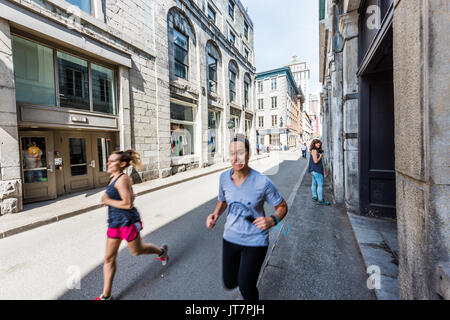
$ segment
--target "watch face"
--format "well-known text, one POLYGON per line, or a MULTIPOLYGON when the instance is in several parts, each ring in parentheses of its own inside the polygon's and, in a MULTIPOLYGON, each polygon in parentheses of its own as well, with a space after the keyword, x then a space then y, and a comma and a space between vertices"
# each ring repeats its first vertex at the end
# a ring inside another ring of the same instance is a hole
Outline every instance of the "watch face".
POLYGON ((253 223, 255 220, 256 219, 251 216, 249 216, 245 218, 248 222, 253 223))

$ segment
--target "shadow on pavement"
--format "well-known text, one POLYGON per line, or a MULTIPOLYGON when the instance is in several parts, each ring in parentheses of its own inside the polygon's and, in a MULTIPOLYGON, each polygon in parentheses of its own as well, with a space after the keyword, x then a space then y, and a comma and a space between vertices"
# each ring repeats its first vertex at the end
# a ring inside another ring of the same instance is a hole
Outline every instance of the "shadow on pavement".
MULTIPOLYGON (((206 216, 213 212, 218 200, 214 198, 155 231, 143 237, 143 242, 157 245, 168 244, 170 260, 168 265, 164 268, 156 258, 155 254, 136 257, 132 256, 126 248, 119 251, 117 262, 118 266, 113 287, 113 294, 116 299, 191 300, 235 300, 237 296, 236 291, 226 291, 222 284, 222 237, 226 216, 225 212, 214 229, 209 231, 206 227, 206 216)), ((103 263, 81 279, 81 289, 68 290, 58 298, 64 300, 93 299, 101 294, 103 287, 103 263)), ((300 159, 295 161, 287 160, 280 163, 277 174, 269 176, 285 199, 287 199, 291 190, 301 173, 300 163, 303 169, 304 161, 300 159), (298 167, 298 175, 293 173, 298 167)), ((271 215, 274 209, 265 204, 266 215, 271 215)))

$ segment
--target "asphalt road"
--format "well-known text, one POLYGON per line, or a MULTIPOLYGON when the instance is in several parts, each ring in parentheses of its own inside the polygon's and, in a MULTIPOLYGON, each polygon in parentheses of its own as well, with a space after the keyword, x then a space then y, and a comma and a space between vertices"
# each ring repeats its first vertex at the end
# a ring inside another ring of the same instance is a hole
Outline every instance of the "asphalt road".
MULTIPOLYGON (((135 204, 143 218, 144 230, 140 233, 144 241, 160 245, 166 242, 169 246, 170 261, 168 267, 162 267, 155 256, 132 256, 126 247, 126 242, 122 242, 118 260, 118 267, 113 288, 113 293, 116 299, 141 299, 232 300, 238 297, 237 290, 228 291, 223 288, 221 276, 221 251, 223 228, 226 216, 221 217, 215 229, 209 231, 205 225, 206 217, 215 209, 220 172, 137 197, 135 204)), ((107 211, 102 208, 81 215, 0 240, 0 299, 93 299, 102 292, 103 282, 103 260, 105 243, 107 211)), ((297 153, 287 152, 272 152, 270 158, 259 160, 250 164, 254 169, 269 175, 283 196, 288 199, 293 188, 298 181, 306 163, 297 153)), ((273 209, 266 205, 266 213, 270 215, 273 209)), ((275 232, 271 232, 273 242, 275 232)))

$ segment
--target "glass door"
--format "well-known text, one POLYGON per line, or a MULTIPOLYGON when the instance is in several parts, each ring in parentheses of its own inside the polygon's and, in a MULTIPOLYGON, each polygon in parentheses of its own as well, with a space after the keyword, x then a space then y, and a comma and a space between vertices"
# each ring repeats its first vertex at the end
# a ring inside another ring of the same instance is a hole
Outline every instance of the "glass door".
POLYGON ((96 133, 91 135, 92 154, 93 156, 92 165, 94 176, 94 187, 102 187, 107 185, 109 181, 110 176, 107 172, 107 163, 108 159, 111 154, 115 149, 115 137, 114 133, 96 133))
POLYGON ((65 152, 63 153, 64 163, 69 164, 64 166, 64 185, 66 193, 74 192, 93 188, 94 185, 93 180, 93 171, 92 167, 93 165, 91 147, 91 140, 89 135, 72 133, 64 133, 63 135, 64 146, 65 152))
POLYGON ((24 202, 30 202, 47 200, 56 198, 56 185, 54 159, 53 133, 43 132, 25 132, 20 134, 20 144, 22 164, 22 173, 24 197, 24 202))

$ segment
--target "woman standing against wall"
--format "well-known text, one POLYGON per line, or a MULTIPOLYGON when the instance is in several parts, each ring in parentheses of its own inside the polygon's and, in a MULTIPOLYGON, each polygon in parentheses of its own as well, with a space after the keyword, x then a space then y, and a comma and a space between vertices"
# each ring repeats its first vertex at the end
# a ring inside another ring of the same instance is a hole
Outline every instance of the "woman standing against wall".
POLYGON ((314 139, 311 144, 310 147, 311 154, 310 158, 308 171, 312 174, 312 188, 311 186, 312 193, 312 199, 320 205, 330 205, 330 202, 324 201, 323 196, 324 171, 322 161, 323 157, 322 142, 318 139, 314 139))

